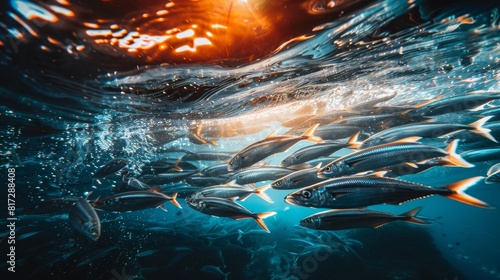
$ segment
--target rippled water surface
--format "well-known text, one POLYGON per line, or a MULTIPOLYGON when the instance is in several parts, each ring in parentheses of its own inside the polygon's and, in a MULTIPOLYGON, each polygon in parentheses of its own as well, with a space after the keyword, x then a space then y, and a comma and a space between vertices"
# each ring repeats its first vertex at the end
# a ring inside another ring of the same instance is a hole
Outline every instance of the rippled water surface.
MULTIPOLYGON (((330 231, 307 229, 298 225, 301 219, 324 210, 288 204, 282 199, 293 190, 266 189, 272 204, 255 195, 239 203, 254 213, 277 212, 264 220, 271 233, 267 233, 252 219, 235 220, 202 214, 186 204, 185 197, 213 182, 200 185, 195 182, 203 168, 227 163, 237 152, 271 134, 298 136, 317 123, 315 134, 324 140, 344 142, 358 131, 360 141, 380 131, 403 125, 434 122, 468 125, 489 116, 483 126, 493 138, 488 139, 470 127, 421 139, 423 144, 444 149, 457 138, 457 152, 474 167, 435 166, 418 174, 415 169, 429 162, 415 159, 399 170, 398 178, 435 187, 486 174, 498 162, 500 134, 499 115, 500 22, 499 1, 425 1, 321 0, 175 1, 44 1, 12 0, 1 3, 0 19, 0 146, 2 171, 2 225, 15 222, 15 230, 2 226, 0 247, 3 255, 0 274, 21 279, 232 279, 500 279, 499 209, 500 193, 497 183, 487 184, 483 179, 465 192, 489 204, 492 209, 479 208, 436 195, 398 205, 382 204, 368 208, 397 215, 422 205, 421 214, 432 224, 424 226, 397 221, 381 227, 330 231), (180 208, 165 202, 167 212, 155 207, 130 212, 97 211, 102 229, 98 240, 89 239, 71 224, 69 214, 77 198, 86 198, 94 207, 96 202, 132 185, 132 177, 169 196, 176 194, 180 208), (479 97, 453 104, 438 113, 425 110, 425 105, 474 94, 479 97), (124 159, 125 167, 101 177, 96 175, 102 166, 114 159, 124 159), (158 173, 178 178, 160 182, 158 173), (182 173, 171 168, 178 159, 182 173), (491 100, 484 101, 478 96, 490 93, 491 100), (5 256, 13 250, 16 257, 5 256)), ((288 154, 314 143, 302 140, 289 149, 253 163, 258 167, 277 166, 288 154)), ((349 155, 354 150, 343 148, 331 156, 349 155)), ((257 181, 252 186, 263 187, 274 180, 257 181)), ((228 177, 219 176, 219 184, 232 182, 228 177)), ((322 166, 334 160, 325 158, 322 166)))

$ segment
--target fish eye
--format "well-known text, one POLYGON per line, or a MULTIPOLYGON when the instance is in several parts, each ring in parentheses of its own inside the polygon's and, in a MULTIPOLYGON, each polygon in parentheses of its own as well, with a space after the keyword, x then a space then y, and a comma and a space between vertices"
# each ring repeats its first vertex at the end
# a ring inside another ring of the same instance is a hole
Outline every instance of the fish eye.
POLYGON ((303 190, 305 191, 302 191, 302 196, 307 199, 309 199, 312 195, 313 194, 309 191, 307 190, 303 190))
POLYGON ((283 180, 280 180, 276 182, 275 185, 279 186, 283 184, 283 180))
POLYGON ((89 227, 91 228, 89 229, 91 233, 95 233, 96 231, 96 229, 92 226, 93 227, 89 227))
POLYGON ((332 169, 331 165, 327 165, 329 166, 325 166, 324 171, 327 172, 331 172, 332 170, 332 169))

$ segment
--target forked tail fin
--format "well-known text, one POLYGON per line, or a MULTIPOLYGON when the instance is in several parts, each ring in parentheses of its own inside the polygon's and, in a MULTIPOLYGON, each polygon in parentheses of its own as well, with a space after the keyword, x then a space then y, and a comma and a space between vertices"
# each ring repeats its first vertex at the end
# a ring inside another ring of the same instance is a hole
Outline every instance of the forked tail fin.
POLYGON ((448 155, 447 156, 443 158, 443 160, 446 164, 443 165, 448 166, 454 166, 470 168, 475 166, 464 160, 461 156, 456 153, 456 149, 458 144, 459 139, 454 139, 445 150, 446 151, 448 155))
POLYGON ((440 188, 450 190, 451 192, 450 194, 446 195, 447 197, 460 202, 471 205, 483 208, 492 208, 488 204, 465 193, 468 188, 474 185, 485 177, 478 176, 462 180, 461 181, 446 185, 440 188))
POLYGON ((323 142, 323 139, 314 135, 315 130, 318 128, 319 124, 316 124, 312 126, 301 135, 301 136, 305 138, 305 140, 311 141, 314 142, 319 143, 323 142))
POLYGON ((266 225, 265 224, 263 220, 264 219, 275 215, 277 213, 275 212, 265 212, 261 213, 255 214, 254 218, 255 220, 259 225, 263 229, 267 232, 269 233, 270 232, 266 225))
POLYGON ((270 185, 266 185, 255 189, 254 193, 266 201, 270 203, 275 203, 272 200, 264 191, 270 188, 272 186, 270 185))
POLYGON ((470 131, 477 134, 478 134, 496 143, 498 143, 498 142, 490 133, 491 130, 483 127, 483 126, 487 121, 493 117, 494 116, 489 116, 482 118, 477 121, 470 124, 469 126, 473 128, 474 129, 470 131))
POLYGON ((181 205, 177 202, 176 198, 177 198, 178 193, 174 193, 174 194, 170 196, 171 198, 170 202, 179 208, 182 209, 181 205))
POLYGON ((405 221, 418 224, 429 224, 429 223, 417 217, 418 213, 422 210, 422 207, 418 207, 402 214, 400 215, 406 217, 405 221))

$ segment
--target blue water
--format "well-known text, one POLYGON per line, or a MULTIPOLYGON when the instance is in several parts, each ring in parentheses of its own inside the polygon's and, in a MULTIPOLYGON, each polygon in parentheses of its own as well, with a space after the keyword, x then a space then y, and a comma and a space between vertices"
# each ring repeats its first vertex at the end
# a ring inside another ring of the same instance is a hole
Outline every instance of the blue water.
MULTIPOLYGON (((273 211, 278 214, 264 220, 271 233, 266 233, 253 221, 206 216, 189 207, 182 198, 190 192, 186 190, 178 199, 182 209, 165 202, 168 212, 152 209, 121 213, 98 211, 103 230, 98 241, 92 241, 73 229, 68 220, 69 207, 51 207, 50 199, 87 196, 90 201, 113 194, 112 188, 123 184, 123 176, 139 176, 147 163, 166 158, 175 161, 186 152, 235 152, 275 131, 279 135, 301 122, 298 118, 340 111, 357 113, 375 107, 410 107, 440 95, 442 99, 478 91, 500 93, 499 72, 500 47, 499 3, 495 1, 381 1, 357 1, 341 11, 307 14, 304 7, 315 1, 249 2, 254 13, 241 12, 247 0, 205 7, 206 1, 180 1, 176 4, 131 2, 129 6, 115 1, 91 1, 85 4, 62 1, 11 1, 2 3, 0 13, 0 123, 1 181, 7 187, 9 173, 15 173, 15 241, 15 272, 10 272, 7 255, 10 251, 7 188, 2 192, 1 275, 17 279, 218 279, 273 279, 500 279, 499 209, 481 209, 436 195, 398 205, 377 205, 368 208, 398 214, 423 205, 422 216, 435 219, 427 227, 397 221, 376 229, 353 229, 337 231, 316 231, 299 227, 300 219, 323 210, 289 205, 282 199, 291 191, 268 189, 272 204, 254 195, 240 204, 254 212, 273 211), (211 39, 212 45, 193 45, 197 51, 178 52, 185 39, 166 39, 164 29, 194 30, 195 36, 211 39), (103 179, 91 178, 99 168, 114 158, 126 158, 130 163, 122 170, 103 179), (154 45, 130 51, 132 44, 110 40, 112 32, 121 31, 113 38, 122 39, 134 29, 152 37, 137 37, 135 42, 154 45), (240 33, 217 33, 207 24, 221 13, 221 21, 240 33), (217 140, 217 145, 195 143, 191 136, 198 130, 205 140, 217 140), (223 48, 219 37, 237 38, 223 48), (238 21, 247 15, 246 24, 235 26, 230 20, 238 21), (212 30, 214 38, 198 30, 212 30), (92 36, 97 29, 108 35, 92 36), (164 52, 161 39, 170 44, 164 52), (185 16, 193 17, 190 22, 179 20, 185 16), (262 14, 254 22, 250 15, 262 14), (214 6, 215 13, 204 12, 214 6)), ((474 162, 474 168, 438 167, 400 178, 436 187, 475 176, 484 176, 497 161, 474 162)), ((466 192, 494 207, 500 207, 499 185, 480 182, 466 192)), ((499 147, 496 142, 477 140, 466 131, 452 136, 461 139, 458 151, 499 147)), ((468 123, 478 119, 472 111, 459 111, 436 117, 440 121, 468 123)), ((303 140, 289 150, 264 159, 264 163, 275 166, 288 154, 312 143, 303 140)), ((450 139, 441 138, 426 142, 444 149, 450 139)), ((220 161, 190 161, 200 170, 220 161)), ((360 125, 366 136, 382 128, 360 125)), ((500 140, 500 133, 492 118, 491 134, 500 140)), ((174 185, 180 190, 188 186, 183 180, 174 185)), ((353 151, 343 149, 334 155, 344 155, 353 151)), ((271 182, 257 182, 257 188, 271 182)), ((498 100, 488 106, 499 106, 498 100)))

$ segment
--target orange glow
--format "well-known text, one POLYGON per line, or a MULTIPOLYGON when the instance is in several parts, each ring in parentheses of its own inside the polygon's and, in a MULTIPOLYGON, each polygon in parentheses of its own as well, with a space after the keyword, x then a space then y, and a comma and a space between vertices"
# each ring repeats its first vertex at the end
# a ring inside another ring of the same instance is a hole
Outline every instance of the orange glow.
POLYGON ((57 0, 58 3, 62 5, 70 5, 70 3, 66 0, 57 0))
POLYGON ((156 13, 158 16, 162 16, 167 14, 170 13, 166 10, 159 10, 161 11, 157 11, 156 13))
POLYGON ((51 22, 56 22, 59 20, 56 16, 45 9, 37 5, 31 3, 20 1, 12 1, 12 5, 15 10, 16 10, 27 19, 30 20, 36 19, 40 19, 51 22))
POLYGON ((99 28, 99 25, 94 23, 92 23, 84 22, 83 25, 90 28, 99 28))
POLYGON ((71 10, 61 7, 53 5, 49 7, 55 12, 64 15, 68 17, 73 17, 76 15, 71 10))
POLYGON ((108 36, 112 35, 112 34, 111 30, 87 30, 86 32, 88 35, 93 37, 98 36, 108 36))
MULTIPOLYGON (((10 12, 8 14, 15 20, 23 26, 32 36, 37 37, 38 37, 38 34, 25 22, 19 17, 16 15, 10 12)), ((17 37, 19 38, 19 36, 14 36, 17 37)), ((18 32, 18 33, 22 35, 22 34, 18 32)))

